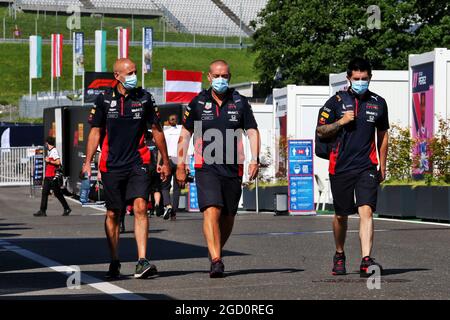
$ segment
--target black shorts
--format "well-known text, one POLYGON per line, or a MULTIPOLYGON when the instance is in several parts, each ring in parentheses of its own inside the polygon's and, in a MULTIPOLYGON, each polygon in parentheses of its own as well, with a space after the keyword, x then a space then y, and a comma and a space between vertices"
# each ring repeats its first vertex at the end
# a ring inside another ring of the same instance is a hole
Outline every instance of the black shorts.
POLYGON ((131 170, 120 172, 102 172, 102 180, 104 188, 105 201, 107 210, 123 210, 129 202, 137 198, 142 198, 147 201, 149 199, 150 187, 150 177, 148 173, 148 166, 144 165, 142 166, 134 166, 131 170))
POLYGON ((162 181, 159 173, 155 171, 151 171, 153 172, 150 172, 150 192, 152 193, 157 192, 161 192, 162 185, 162 181))
POLYGON ((242 177, 229 177, 221 176, 206 170, 197 169, 195 173, 195 181, 197 189, 199 207, 202 212, 211 206, 222 207, 222 214, 231 215, 236 215, 242 191, 242 177))
POLYGON ((331 189, 333 197, 333 202, 336 215, 345 216, 358 213, 358 207, 365 205, 370 206, 374 213, 376 210, 377 194, 379 183, 379 175, 376 169, 367 169, 369 170, 357 171, 353 171, 330 176, 331 189))

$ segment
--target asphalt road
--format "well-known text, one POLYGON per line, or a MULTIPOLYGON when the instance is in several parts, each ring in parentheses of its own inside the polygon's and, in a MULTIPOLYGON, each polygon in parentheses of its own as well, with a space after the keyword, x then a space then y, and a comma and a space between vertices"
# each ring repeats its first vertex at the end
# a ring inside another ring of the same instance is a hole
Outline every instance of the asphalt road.
POLYGON ((360 261, 358 229, 359 218, 350 219, 346 251, 349 276, 333 277, 330 272, 334 248, 331 230, 331 216, 308 217, 242 213, 238 215, 233 233, 226 247, 225 257, 226 277, 222 279, 208 279, 209 262, 202 232, 202 221, 200 213, 179 213, 176 221, 167 221, 152 217, 150 223, 149 259, 158 266, 159 275, 153 279, 137 280, 133 278, 136 256, 132 217, 126 217, 127 233, 122 236, 120 246, 123 278, 107 283, 103 277, 109 265, 108 251, 103 228, 103 211, 84 207, 69 201, 73 211, 69 217, 61 217, 62 209, 56 199, 50 197, 48 217, 38 218, 31 216, 38 209, 40 197, 30 198, 28 188, 0 188, 0 299, 245 299, 266 300, 321 299, 450 299, 450 257, 448 249, 450 241, 450 225, 412 223, 404 221, 376 220, 376 226, 374 257, 384 266, 386 273, 381 279, 380 289, 368 290, 367 279, 361 279, 357 273, 360 261), (66 272, 79 267, 82 283, 79 288, 69 288, 67 284, 76 284, 73 273, 66 272))

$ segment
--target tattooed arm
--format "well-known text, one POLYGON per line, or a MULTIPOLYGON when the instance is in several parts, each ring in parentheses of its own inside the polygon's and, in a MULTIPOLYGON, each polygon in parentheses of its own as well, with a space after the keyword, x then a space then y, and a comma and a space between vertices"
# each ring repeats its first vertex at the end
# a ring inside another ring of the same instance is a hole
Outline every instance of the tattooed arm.
POLYGON ((325 125, 319 126, 317 128, 317 135, 321 138, 330 138, 336 135, 340 128, 346 124, 354 120, 354 111, 347 111, 349 112, 345 112, 343 117, 337 121, 333 123, 325 125))

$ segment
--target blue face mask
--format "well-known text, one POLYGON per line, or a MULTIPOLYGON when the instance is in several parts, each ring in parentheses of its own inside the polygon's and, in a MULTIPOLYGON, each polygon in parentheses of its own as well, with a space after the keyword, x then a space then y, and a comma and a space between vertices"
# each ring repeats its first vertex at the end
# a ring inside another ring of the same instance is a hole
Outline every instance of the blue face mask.
POLYGON ((132 74, 134 75, 126 76, 125 78, 125 82, 122 82, 122 84, 126 90, 130 90, 134 88, 136 88, 137 84, 137 78, 136 74, 132 74))
POLYGON ((214 91, 220 94, 222 94, 226 92, 228 88, 228 79, 223 78, 221 77, 217 77, 219 78, 214 78, 212 81, 212 87, 214 91))
POLYGON ((369 85, 369 81, 362 80, 358 80, 351 83, 351 87, 353 91, 359 95, 361 95, 365 93, 368 89, 369 85))

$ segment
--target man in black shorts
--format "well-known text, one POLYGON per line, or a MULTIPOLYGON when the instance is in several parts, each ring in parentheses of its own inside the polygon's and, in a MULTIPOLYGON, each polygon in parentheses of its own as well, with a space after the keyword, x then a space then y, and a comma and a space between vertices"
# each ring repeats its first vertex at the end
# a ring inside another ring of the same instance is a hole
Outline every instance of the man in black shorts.
POLYGON ((186 181, 186 159, 189 143, 192 133, 194 133, 195 180, 197 185, 199 206, 204 216, 203 232, 206 240, 211 260, 210 273, 211 278, 223 277, 224 272, 224 265, 222 259, 222 250, 232 231, 234 221, 242 191, 243 162, 244 158, 242 140, 242 134, 244 130, 248 136, 250 143, 252 158, 248 168, 249 177, 252 181, 258 174, 260 138, 253 112, 246 98, 242 96, 235 90, 228 87, 231 76, 228 64, 222 60, 215 60, 210 65, 208 76, 212 88, 203 91, 190 102, 184 114, 183 125, 178 145, 178 159, 176 177, 180 187, 184 188, 186 181))
POLYGON ((118 59, 114 66, 114 75, 118 83, 115 87, 98 96, 89 118, 91 129, 89 134, 86 155, 86 160, 82 171, 91 174, 91 164, 92 158, 100 142, 102 154, 99 168, 101 172, 104 189, 107 213, 105 223, 105 229, 112 259, 106 278, 115 278, 120 276, 120 265, 118 253, 119 229, 119 217, 128 202, 133 205, 135 217, 135 235, 139 260, 136 266, 135 278, 144 278, 157 273, 156 267, 146 259, 148 232, 147 202, 149 197, 150 178, 148 172, 148 166, 150 159, 150 152, 145 142, 145 134, 149 126, 151 126, 156 144, 162 155, 163 163, 161 169, 161 177, 163 181, 170 173, 169 163, 163 131, 159 123, 159 114, 158 109, 151 94, 141 88, 137 88, 136 66, 130 59, 118 59))
POLYGON ((336 247, 336 251, 333 261, 332 275, 346 275, 344 246, 346 237, 348 216, 358 212, 360 217, 360 237, 362 257, 360 268, 360 276, 370 276, 369 267, 374 266, 381 267, 371 256, 374 230, 373 221, 373 213, 376 209, 378 184, 385 179, 388 147, 388 132, 389 126, 387 105, 385 100, 380 96, 368 90, 369 83, 371 78, 371 66, 368 61, 360 58, 355 58, 349 64, 347 70, 347 78, 352 86, 346 91, 340 91, 334 96, 329 99, 319 112, 317 128, 317 136, 322 139, 333 139, 331 143, 332 147, 329 156, 329 172, 335 211, 333 226, 336 247))

